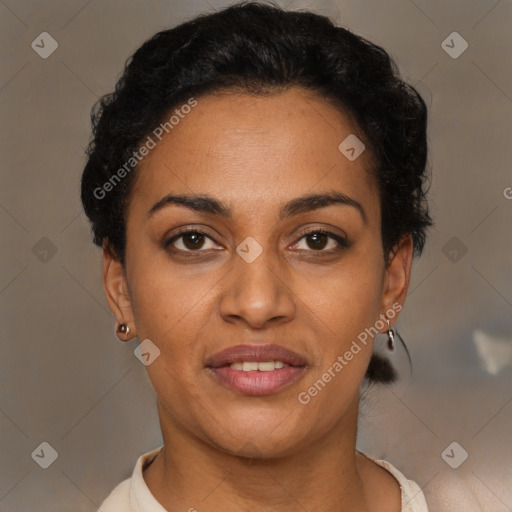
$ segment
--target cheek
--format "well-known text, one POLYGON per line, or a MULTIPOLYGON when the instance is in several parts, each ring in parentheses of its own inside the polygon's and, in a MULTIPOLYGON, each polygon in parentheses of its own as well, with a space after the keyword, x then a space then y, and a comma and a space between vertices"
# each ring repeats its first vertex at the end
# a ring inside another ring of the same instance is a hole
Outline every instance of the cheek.
MULTIPOLYGON (((159 343, 166 344, 168 339, 176 337, 177 333, 191 332, 200 329, 200 324, 205 322, 212 310, 212 301, 215 281, 212 276, 203 275, 196 278, 192 277, 184 278, 177 268, 168 264, 162 264, 157 260, 151 265, 141 265, 132 276, 132 305, 138 333, 159 343)), ((183 339, 188 339, 184 334, 183 339)))
POLYGON ((378 262, 371 258, 362 259, 354 255, 349 258, 335 271, 326 274, 325 278, 317 281, 313 287, 308 279, 308 292, 301 292, 309 306, 317 318, 319 318, 332 333, 341 334, 341 339, 350 340, 367 327, 374 324, 379 317, 382 288, 382 274, 378 262))
POLYGON ((158 397, 173 397, 162 402, 165 407, 172 401, 173 407, 172 416, 181 416, 183 421, 188 417, 191 403, 198 403, 202 400, 198 389, 185 383, 193 383, 202 367, 201 340, 208 320, 213 315, 211 290, 213 282, 208 285, 204 279, 185 279, 167 264, 160 264, 155 257, 152 265, 141 265, 132 275, 132 306, 139 340, 150 339, 158 348, 161 354, 145 368, 158 397))
POLYGON ((315 350, 315 358, 318 363, 304 384, 297 399, 307 413, 307 418, 314 418, 314 429, 318 432, 326 432, 345 415, 358 398, 359 390, 372 354, 373 338, 364 331, 373 326, 378 319, 380 304, 380 274, 378 264, 365 266, 363 270, 359 261, 359 267, 348 265, 333 278, 317 286, 314 293, 310 294, 308 304, 312 311, 311 320, 316 326, 316 336, 319 341, 315 350))

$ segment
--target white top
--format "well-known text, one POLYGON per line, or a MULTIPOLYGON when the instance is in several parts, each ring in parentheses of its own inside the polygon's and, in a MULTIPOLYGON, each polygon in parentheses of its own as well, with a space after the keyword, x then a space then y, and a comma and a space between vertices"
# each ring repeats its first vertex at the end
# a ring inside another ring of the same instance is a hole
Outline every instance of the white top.
MULTIPOLYGON (((118 484, 102 504, 100 508, 101 512, 167 512, 151 493, 143 478, 143 468, 150 464, 162 447, 160 447, 139 457, 131 477, 118 484)), ((408 479, 392 465, 386 461, 372 458, 363 452, 359 452, 391 473, 397 480, 401 488, 402 512, 428 512, 427 505, 422 491, 414 481, 408 479)))

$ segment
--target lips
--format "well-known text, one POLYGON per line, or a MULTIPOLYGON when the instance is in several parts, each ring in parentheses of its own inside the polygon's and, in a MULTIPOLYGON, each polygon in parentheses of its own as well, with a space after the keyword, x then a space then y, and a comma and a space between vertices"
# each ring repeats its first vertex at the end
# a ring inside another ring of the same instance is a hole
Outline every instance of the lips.
POLYGON ((299 379, 303 375, 306 368, 306 360, 298 354, 281 346, 269 344, 263 345, 245 344, 231 347, 215 354, 207 360, 206 367, 216 383, 242 394, 255 396, 268 395, 275 393, 299 379))
POLYGON ((256 362, 281 361, 289 366, 300 367, 304 367, 306 363, 305 359, 298 354, 281 346, 272 344, 262 344, 258 345, 252 344, 243 344, 230 347, 215 354, 208 359, 206 363, 206 367, 217 368, 228 366, 233 363, 244 362, 256 362))

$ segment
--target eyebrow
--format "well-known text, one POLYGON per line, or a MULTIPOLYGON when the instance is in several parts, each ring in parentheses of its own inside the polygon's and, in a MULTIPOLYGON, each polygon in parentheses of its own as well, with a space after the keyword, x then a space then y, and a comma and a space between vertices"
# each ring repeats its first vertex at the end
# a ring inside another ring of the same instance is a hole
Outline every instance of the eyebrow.
MULTIPOLYGON (((360 214, 365 224, 367 223, 367 217, 364 209, 360 203, 354 199, 338 191, 324 192, 326 193, 304 195, 291 200, 281 206, 279 212, 279 221, 294 215, 315 210, 335 204, 347 205, 356 208, 360 214)), ((152 206, 148 213, 148 217, 151 217, 158 211, 169 205, 174 204, 184 206, 195 211, 227 218, 233 218, 231 209, 226 204, 219 200, 207 195, 178 195, 168 194, 152 206)))

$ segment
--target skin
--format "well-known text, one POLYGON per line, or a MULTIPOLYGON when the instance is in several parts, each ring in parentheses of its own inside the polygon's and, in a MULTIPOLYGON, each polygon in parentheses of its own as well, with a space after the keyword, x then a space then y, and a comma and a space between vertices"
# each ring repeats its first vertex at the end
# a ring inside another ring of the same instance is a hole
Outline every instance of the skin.
POLYGON ((366 328, 372 326, 395 303, 403 304, 408 289, 413 248, 411 236, 404 236, 385 265, 381 237, 380 199, 370 172, 371 154, 367 149, 352 163, 337 148, 350 133, 365 138, 351 118, 312 92, 295 88, 265 97, 240 94, 217 94, 198 98, 198 105, 160 142, 140 164, 127 215, 126 269, 104 245, 103 276, 108 303, 118 322, 127 322, 132 332, 120 339, 150 339, 162 353, 146 370, 155 390, 165 448, 143 474, 152 495, 169 511, 196 509, 200 511, 293 511, 300 510, 400 512, 399 484, 387 471, 355 452, 360 387, 372 352, 373 339, 305 406, 298 401, 298 393, 308 390, 366 328), (248 340, 258 343, 277 343, 300 353, 308 363, 300 379, 271 395, 259 397, 240 394, 221 385, 203 365, 213 353, 248 340), (278 220, 279 206, 302 195, 336 190, 361 203, 367 222, 354 206, 335 204, 278 220), (232 208, 233 218, 197 212, 180 205, 169 205, 148 217, 149 209, 167 194, 209 194, 232 208), (189 237, 181 237, 165 250, 165 241, 185 226, 203 229, 208 235, 196 250, 189 237), (237 254, 236 247, 248 236, 255 238, 264 252, 250 264, 237 254), (348 238, 351 247, 343 249, 335 239, 303 237, 302 232, 322 228, 348 238), (322 251, 330 256, 315 256, 322 251))

